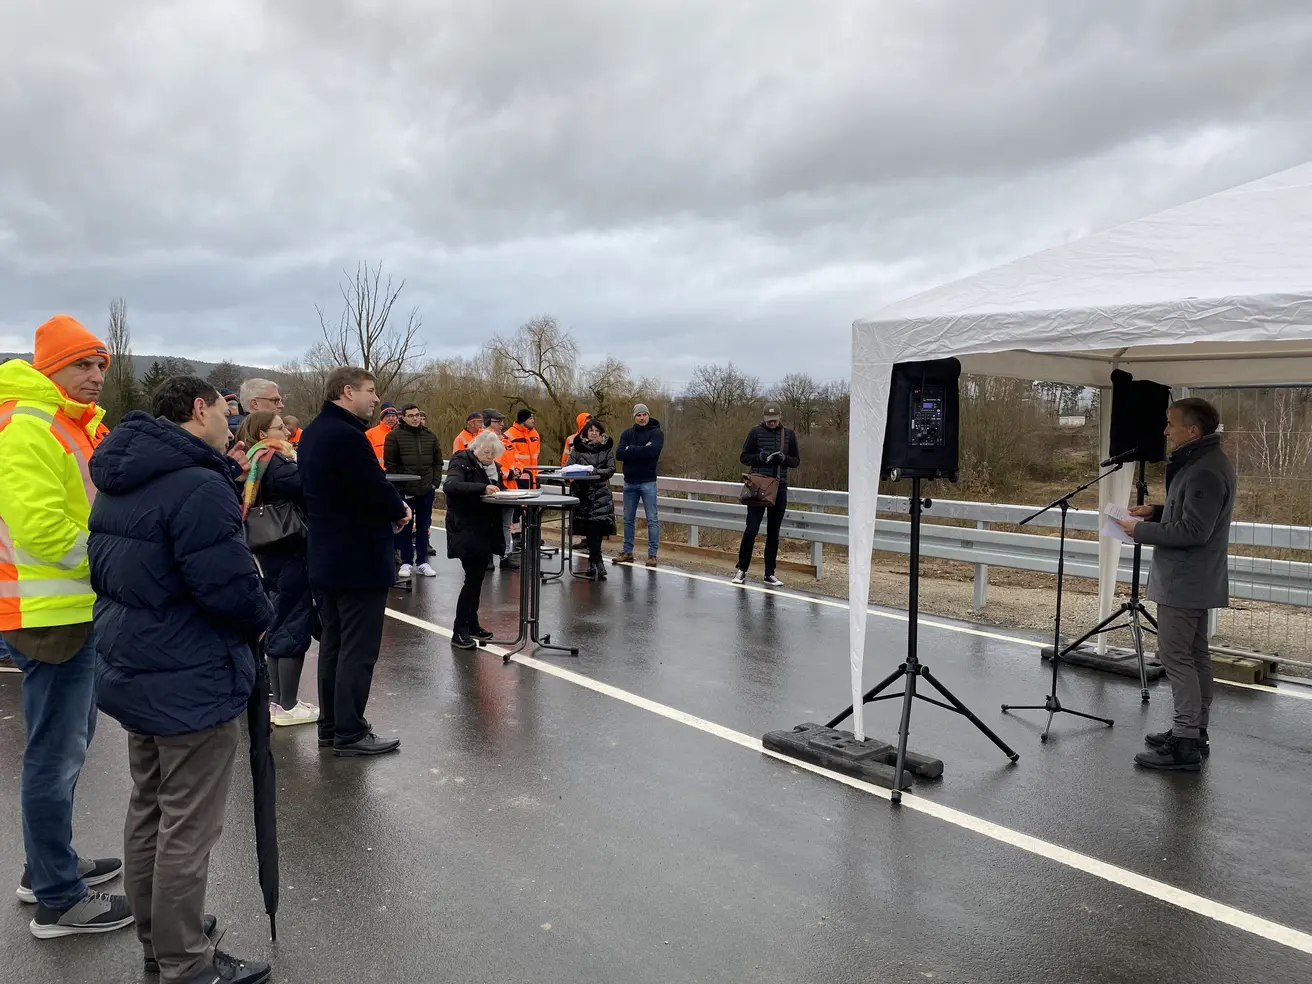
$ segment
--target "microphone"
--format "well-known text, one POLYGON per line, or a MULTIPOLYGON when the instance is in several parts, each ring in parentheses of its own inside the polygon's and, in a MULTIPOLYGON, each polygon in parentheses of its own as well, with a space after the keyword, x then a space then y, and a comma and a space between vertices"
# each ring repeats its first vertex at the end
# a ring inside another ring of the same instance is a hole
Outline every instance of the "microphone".
POLYGON ((1101 467, 1107 467, 1124 463, 1136 460, 1141 456, 1141 450, 1137 447, 1106 459, 1101 462, 1101 467))

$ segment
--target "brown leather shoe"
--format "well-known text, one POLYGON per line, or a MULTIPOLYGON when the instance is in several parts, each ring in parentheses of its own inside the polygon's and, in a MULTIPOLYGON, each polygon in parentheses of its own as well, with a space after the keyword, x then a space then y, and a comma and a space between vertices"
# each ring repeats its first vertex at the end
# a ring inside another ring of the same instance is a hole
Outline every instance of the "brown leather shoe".
POLYGON ((646 561, 646 567, 652 568, 658 566, 658 559, 654 556, 649 556, 646 561))
POLYGON ((618 564, 633 563, 635 558, 633 554, 623 553, 614 558, 613 563, 618 564))

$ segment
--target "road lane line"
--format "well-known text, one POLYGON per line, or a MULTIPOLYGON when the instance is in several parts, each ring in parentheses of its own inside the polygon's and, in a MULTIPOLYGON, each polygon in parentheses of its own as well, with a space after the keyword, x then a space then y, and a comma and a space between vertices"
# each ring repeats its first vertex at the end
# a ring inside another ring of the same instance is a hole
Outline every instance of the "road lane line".
MULTIPOLYGON (((1293 949, 1312 954, 1312 935, 1112 864, 915 795, 904 792, 901 806, 1155 899, 1195 913, 1293 949)), ((521 655, 512 655, 513 662, 693 728, 876 797, 889 801, 890 791, 837 772, 787 757, 764 748, 759 739, 562 667, 521 655)), ((449 639, 451 630, 389 607, 388 617, 449 639)), ((502 647, 486 646, 481 651, 501 658, 508 654, 502 647)))

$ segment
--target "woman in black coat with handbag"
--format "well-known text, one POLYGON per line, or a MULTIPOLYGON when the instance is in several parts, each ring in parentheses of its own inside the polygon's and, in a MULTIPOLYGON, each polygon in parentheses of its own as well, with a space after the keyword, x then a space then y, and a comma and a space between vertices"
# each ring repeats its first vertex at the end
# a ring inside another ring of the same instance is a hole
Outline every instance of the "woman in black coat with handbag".
MULTIPOLYGON (((301 536, 282 544, 254 551, 275 613, 261 645, 268 660, 272 702, 271 719, 274 726, 288 726, 318 722, 319 707, 299 699, 299 689, 305 658, 313 636, 314 609, 309 578, 305 537, 301 536)), ((256 507, 291 503, 303 517, 305 506, 296 454, 280 414, 269 411, 255 411, 245 417, 235 439, 244 442, 252 458, 255 483, 253 502, 256 507)), ((249 527, 253 517, 249 510, 245 519, 249 527)))
POLYGON ((594 580, 604 580, 607 576, 602 549, 602 538, 616 534, 616 522, 613 496, 609 482, 616 472, 616 461, 613 440, 607 435, 601 422, 595 419, 588 419, 572 443, 567 461, 569 465, 590 465, 597 478, 589 481, 571 483, 571 494, 581 500, 574 510, 573 525, 575 530, 583 533, 588 544, 589 558, 588 577, 594 580))
POLYGON ((500 492, 505 486, 498 462, 506 449, 495 431, 482 431, 465 449, 452 456, 442 489, 446 502, 446 534, 448 558, 461 560, 464 571, 464 583, 457 599, 452 645, 458 648, 472 649, 477 647, 478 641, 492 638, 492 633, 481 626, 478 615, 482 584, 493 557, 503 555, 505 543, 502 525, 502 506, 484 503, 482 497, 500 492))

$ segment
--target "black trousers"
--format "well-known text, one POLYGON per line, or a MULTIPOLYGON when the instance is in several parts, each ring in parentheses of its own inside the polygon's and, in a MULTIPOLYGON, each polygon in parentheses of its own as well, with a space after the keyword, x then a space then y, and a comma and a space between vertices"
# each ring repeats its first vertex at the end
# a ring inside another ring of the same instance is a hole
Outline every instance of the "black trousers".
POLYGON ((491 555, 461 558, 464 574, 464 582, 458 596, 453 631, 456 635, 466 634, 479 627, 478 613, 481 595, 481 589, 491 561, 491 555))
POLYGON ((370 692, 374 666, 379 656, 388 589, 339 590, 318 588, 316 592, 322 624, 318 666, 320 706, 318 729, 320 739, 331 739, 337 747, 357 741, 370 732, 371 727, 364 715, 370 692))
POLYGON ((602 549, 603 535, 601 527, 590 525, 585 530, 585 538, 589 555, 590 564, 604 564, 604 557, 602 549))
POLYGON ((745 572, 749 569, 756 540, 763 519, 768 515, 764 562, 766 577, 775 573, 779 541, 779 534, 787 503, 787 486, 779 485, 775 504, 770 507, 749 507, 745 530, 741 541, 737 568, 745 572))

